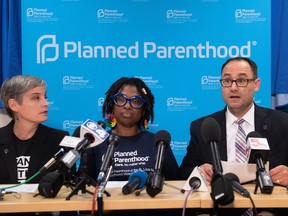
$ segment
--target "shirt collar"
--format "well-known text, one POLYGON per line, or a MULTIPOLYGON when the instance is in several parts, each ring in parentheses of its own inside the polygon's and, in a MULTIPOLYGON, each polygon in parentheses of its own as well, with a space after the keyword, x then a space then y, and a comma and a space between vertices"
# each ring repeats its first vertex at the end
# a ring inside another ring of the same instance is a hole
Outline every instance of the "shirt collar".
MULTIPOLYGON (((247 123, 252 126, 254 126, 254 119, 255 107, 254 102, 251 107, 246 114, 242 117, 245 121, 247 123)), ((238 118, 235 117, 230 111, 228 107, 227 106, 226 113, 226 122, 228 126, 232 126, 233 124, 238 118)))

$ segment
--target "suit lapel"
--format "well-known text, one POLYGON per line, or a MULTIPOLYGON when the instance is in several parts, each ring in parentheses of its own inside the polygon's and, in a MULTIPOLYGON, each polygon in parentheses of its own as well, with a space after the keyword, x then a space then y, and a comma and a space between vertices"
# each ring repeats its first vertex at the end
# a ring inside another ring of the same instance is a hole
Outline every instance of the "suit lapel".
POLYGON ((256 131, 261 134, 262 137, 268 137, 269 132, 271 127, 271 122, 267 117, 267 110, 256 105, 255 106, 255 131, 256 131))

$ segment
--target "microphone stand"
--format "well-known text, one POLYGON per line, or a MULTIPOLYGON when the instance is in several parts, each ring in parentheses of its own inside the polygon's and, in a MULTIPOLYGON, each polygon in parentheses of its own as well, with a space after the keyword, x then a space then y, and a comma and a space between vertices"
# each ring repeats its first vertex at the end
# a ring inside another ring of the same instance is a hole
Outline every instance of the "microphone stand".
POLYGON ((259 169, 257 165, 256 176, 256 183, 254 191, 254 194, 257 194, 258 189, 259 185, 259 169))
POLYGON ((257 167, 256 174, 256 184, 254 192, 254 194, 256 194, 259 186, 260 185, 261 193, 267 194, 271 194, 273 190, 274 185, 270 178, 269 174, 265 172, 265 166, 261 157, 257 157, 256 160, 257 167), (261 185, 260 184, 260 182, 262 182, 261 185))
POLYGON ((88 164, 87 166, 88 156, 86 150, 82 153, 80 160, 80 165, 79 169, 80 175, 77 179, 76 177, 78 183, 72 191, 66 198, 66 200, 70 200, 70 198, 74 195, 78 194, 78 191, 81 190, 84 195, 86 192, 92 195, 94 193, 86 189, 86 185, 90 186, 91 185, 95 187, 96 187, 97 184, 95 180, 91 178, 88 174, 88 168, 87 170, 88 164), (78 182, 79 178, 81 180, 78 182))
POLYGON ((218 216, 218 212, 219 208, 217 203, 214 201, 213 205, 212 214, 211 216, 218 216))
POLYGON ((165 178, 166 177, 161 174, 160 169, 159 171, 158 169, 153 172, 151 172, 148 176, 148 178, 146 184, 146 191, 148 195, 149 195, 153 198, 154 197, 162 191, 164 183, 165 178))
POLYGON ((103 193, 104 193, 109 197, 112 195, 106 191, 105 188, 109 179, 112 169, 113 165, 111 164, 108 169, 106 174, 104 176, 103 180, 99 183, 99 187, 97 193, 97 204, 98 216, 102 216, 103 214, 103 205, 104 207, 103 200, 103 193))

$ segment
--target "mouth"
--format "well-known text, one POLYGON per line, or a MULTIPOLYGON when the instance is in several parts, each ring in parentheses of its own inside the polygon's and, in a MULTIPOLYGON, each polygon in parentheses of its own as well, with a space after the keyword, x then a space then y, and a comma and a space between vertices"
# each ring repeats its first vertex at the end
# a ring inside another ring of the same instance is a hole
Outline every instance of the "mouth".
POLYGON ((132 115, 132 113, 128 111, 124 111, 126 112, 122 112, 122 116, 125 117, 131 117, 132 115))
POLYGON ((241 97, 239 96, 233 95, 229 97, 232 99, 239 99, 241 97))

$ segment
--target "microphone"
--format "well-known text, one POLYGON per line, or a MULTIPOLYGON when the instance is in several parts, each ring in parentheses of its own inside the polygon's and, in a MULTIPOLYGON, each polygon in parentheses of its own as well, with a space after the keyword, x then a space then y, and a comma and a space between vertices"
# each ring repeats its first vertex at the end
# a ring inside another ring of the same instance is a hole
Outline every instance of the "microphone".
POLYGON ((145 171, 139 170, 134 172, 129 176, 128 181, 123 187, 122 189, 122 193, 125 195, 132 193, 134 190, 138 189, 142 189, 144 187, 148 177, 148 175, 145 171))
POLYGON ((104 177, 110 165, 111 167, 113 160, 113 156, 115 148, 117 147, 120 141, 120 139, 118 135, 114 133, 112 133, 109 135, 108 142, 108 147, 103 160, 102 164, 100 168, 100 171, 97 178, 97 182, 99 183, 103 181, 104 179, 104 177))
POLYGON ((224 176, 229 180, 232 186, 233 190, 240 194, 241 195, 248 198, 250 197, 250 194, 247 189, 246 189, 239 183, 239 179, 238 176, 233 173, 226 173, 224 176))
POLYGON ((64 173, 58 170, 53 171, 55 172, 50 172, 43 176, 40 181, 38 187, 39 194, 47 198, 55 198, 61 188, 65 180, 65 176, 64 173))
POLYGON ((162 168, 164 161, 164 149, 168 147, 170 144, 171 140, 171 136, 168 132, 164 130, 161 130, 156 133, 154 138, 154 142, 157 147, 158 150, 157 151, 155 166, 155 170, 160 170, 158 171, 162 172, 162 168))
POLYGON ((223 171, 219 153, 218 144, 221 138, 221 131, 220 127, 218 123, 215 119, 211 117, 208 117, 203 120, 201 127, 201 133, 203 140, 211 146, 213 166, 213 174, 211 182, 211 197, 215 203, 223 205, 229 204, 233 202, 234 200, 234 195, 231 184, 230 183, 222 174, 223 171))
POLYGON ((170 144, 171 140, 171 136, 168 132, 164 130, 159 130, 155 135, 154 140, 155 144, 157 147, 157 152, 155 165, 154 172, 150 173, 148 177, 146 190, 148 194, 152 197, 156 196, 156 195, 162 191, 165 178, 161 173, 162 172, 162 168, 164 161, 164 149, 168 147, 170 144))
POLYGON ((62 147, 40 170, 40 172, 43 172, 57 162, 59 162, 59 167, 63 172, 59 170, 47 174, 41 178, 40 183, 38 189, 41 195, 48 197, 55 197, 60 189, 64 182, 65 178, 66 168, 71 169, 76 162, 80 157, 83 152, 89 147, 95 146, 101 144, 109 135, 107 131, 101 127, 104 125, 99 122, 102 126, 95 123, 88 119, 81 126, 80 130, 82 130, 82 138, 76 137, 65 136, 59 145, 61 146, 73 148, 64 155, 64 150, 62 147))
MULTIPOLYGON (((71 170, 72 167, 80 157, 81 154, 88 148, 94 147, 102 143, 106 140, 109 135, 109 133, 99 125, 89 119, 88 118, 81 126, 80 133, 80 137, 81 141, 77 143, 76 147, 68 152, 66 155, 64 155, 61 161, 67 167, 71 170)), ((63 138, 70 141, 67 142, 73 143, 73 140, 79 140, 79 138, 75 137, 71 137, 67 136, 69 137, 63 138)))
POLYGON ((90 148, 98 145, 105 141, 109 135, 109 133, 105 130, 106 126, 104 122, 103 121, 99 121, 96 123, 89 119, 88 119, 81 125, 80 134, 80 138, 82 138, 82 139, 88 136, 93 136, 93 139, 90 144, 87 145, 87 148, 90 148))
POLYGON ((46 164, 39 170, 40 174, 44 173, 45 171, 55 164, 61 159, 64 154, 64 152, 65 152, 63 148, 60 148, 60 149, 46 164))
POLYGON ((223 170, 221 162, 220 155, 218 147, 218 143, 220 142, 221 138, 221 131, 220 127, 218 123, 214 118, 210 117, 207 118, 203 120, 201 127, 201 133, 203 140, 211 146, 212 156, 213 163, 212 161, 213 169, 213 173, 216 174, 222 174, 223 170))
POLYGON ((261 157, 264 164, 267 162, 268 154, 268 153, 270 149, 268 142, 266 138, 262 138, 260 134, 254 130, 247 135, 246 140, 249 152, 248 164, 249 163, 257 163, 257 158, 261 157))
POLYGON ((189 180, 189 186, 192 188, 190 189, 196 190, 201 186, 201 182, 199 178, 195 176, 193 177, 189 180))
POLYGON ((269 173, 266 172, 264 163, 265 164, 266 163, 268 155, 268 151, 270 150, 268 142, 266 138, 262 138, 260 134, 256 131, 252 131, 247 135, 246 140, 249 151, 249 158, 248 162, 251 163, 256 163, 257 167, 257 183, 259 182, 261 193, 267 194, 271 194, 273 190, 274 186, 273 182, 269 173))

